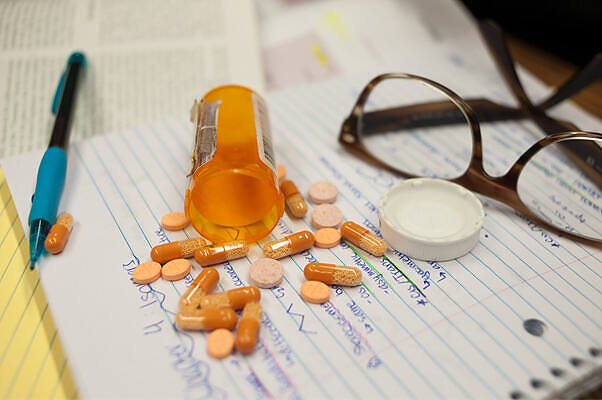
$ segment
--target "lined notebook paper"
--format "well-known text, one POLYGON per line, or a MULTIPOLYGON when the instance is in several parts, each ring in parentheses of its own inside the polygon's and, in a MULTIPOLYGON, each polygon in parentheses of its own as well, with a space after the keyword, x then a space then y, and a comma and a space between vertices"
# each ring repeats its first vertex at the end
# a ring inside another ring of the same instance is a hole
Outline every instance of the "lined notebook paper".
MULTIPOLYGON (((182 116, 74 144, 70 150, 68 178, 60 208, 73 214, 77 221, 65 253, 39 262, 40 276, 82 396, 225 398, 229 397, 280 398, 366 398, 370 396, 404 398, 504 398, 524 396, 542 398, 600 370, 601 326, 600 251, 545 232, 511 209, 481 197, 487 214, 477 247, 460 259, 441 263, 417 261, 390 250, 387 254, 400 270, 383 258, 373 257, 344 243, 333 249, 314 249, 282 260, 287 275, 279 287, 261 291, 264 309, 259 346, 251 356, 234 355, 220 362, 206 357, 206 333, 179 333, 173 326, 178 299, 201 269, 197 265, 183 281, 134 285, 130 273, 138 263, 148 260, 152 246, 197 235, 190 227, 182 232, 163 232, 158 221, 164 213, 182 209, 192 139, 190 123, 182 116), (306 262, 315 261, 360 266, 364 277, 361 287, 332 289, 331 300, 323 305, 309 305, 298 296, 306 262), (524 329, 525 320, 540 320, 545 328, 542 336, 531 335, 524 329), (420 286, 423 297, 399 270, 420 286)), ((346 154, 335 142, 340 124, 366 81, 344 79, 267 95, 278 160, 303 192, 316 180, 329 180, 341 190, 337 202, 345 216, 378 233, 377 205, 382 192, 394 183, 394 178, 346 154)), ((294 221, 285 216, 270 236, 252 247, 248 257, 218 266, 221 277, 218 291, 248 285, 248 264, 261 256, 261 246, 266 242, 309 227, 309 217, 294 221)), ((2 161, 22 219, 26 216, 38 152, 2 161)), ((535 141, 533 128, 515 123, 505 125, 500 133, 522 144, 535 141)), ((473 80, 473 85, 462 90, 508 100, 500 84, 473 80)), ((593 130, 600 121, 589 119, 568 105, 557 111, 568 119, 584 121, 593 130)), ((438 79, 452 81, 458 72, 452 67, 439 73, 438 79)), ((501 151, 493 139, 488 152, 501 151)))

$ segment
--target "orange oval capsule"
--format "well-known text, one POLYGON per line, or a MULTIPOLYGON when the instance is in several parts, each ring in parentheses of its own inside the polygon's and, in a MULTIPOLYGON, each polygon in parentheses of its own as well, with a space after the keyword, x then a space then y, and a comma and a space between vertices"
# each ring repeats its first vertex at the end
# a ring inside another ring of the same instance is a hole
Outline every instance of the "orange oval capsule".
POLYGON ((194 251, 209 244, 205 238, 193 238, 187 240, 162 244, 152 248, 150 254, 153 261, 163 264, 169 261, 179 258, 189 258, 193 256, 194 251))
POLYGON ((242 240, 233 241, 209 246, 205 246, 199 249, 195 250, 194 255, 195 260, 203 267, 220 263, 230 260, 237 259, 243 257, 248 253, 249 247, 246 241, 242 240))
POLYGON ((351 221, 347 221, 341 225, 341 235, 352 243, 364 250, 375 256, 382 256, 386 251, 387 247, 386 242, 373 234, 367 229, 351 221))
POLYGON ((294 183, 290 180, 286 180, 281 183, 281 189, 285 197, 285 202, 290 212, 293 216, 297 218, 301 218, 307 214, 308 207, 305 201, 294 183))
POLYGON ((228 291, 209 295, 202 297, 200 301, 200 308, 232 308, 236 310, 242 309, 247 303, 258 302, 261 296, 259 289, 254 286, 249 286, 245 287, 233 289, 228 291))
POLYGON ((237 329, 235 344, 235 348, 240 352, 244 354, 250 354, 256 347, 262 312, 262 306, 258 303, 247 303, 242 312, 241 319, 237 329))
POLYGON ((304 273, 307 280, 312 281, 320 281, 327 284, 345 286, 356 286, 360 284, 362 279, 362 273, 360 269, 355 267, 339 266, 333 264, 317 263, 310 263, 305 266, 304 273))
POLYGON ((198 309, 188 313, 180 312, 176 314, 175 322, 177 329, 188 330, 212 330, 221 328, 230 329, 230 330, 234 328, 238 319, 236 312, 230 308, 222 308, 218 309, 198 309))
POLYGON ((219 280, 219 272, 214 268, 206 268, 198 275, 180 299, 179 302, 180 311, 189 308, 198 308, 200 301, 200 299, 210 293, 216 286, 219 280))
POLYGON ((58 218, 55 224, 51 228, 45 241, 44 245, 47 251, 52 254, 59 254, 64 248, 71 232, 73 225, 73 217, 67 213, 63 213, 58 218))
POLYGON ((290 235, 278 240, 270 242, 264 245, 263 252, 266 257, 277 259, 290 255, 299 253, 312 247, 315 241, 314 235, 309 231, 302 231, 290 235))

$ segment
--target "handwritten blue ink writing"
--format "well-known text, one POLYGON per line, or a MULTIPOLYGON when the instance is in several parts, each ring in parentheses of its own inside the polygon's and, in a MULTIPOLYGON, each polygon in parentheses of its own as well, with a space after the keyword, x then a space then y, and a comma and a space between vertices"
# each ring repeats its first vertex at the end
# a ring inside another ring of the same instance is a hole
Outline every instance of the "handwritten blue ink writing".
POLYGON ((353 353, 358 356, 363 354, 367 350, 362 341, 362 337, 348 321, 341 314, 330 302, 326 302, 320 306, 325 312, 335 320, 337 324, 341 329, 344 334, 346 339, 352 344, 353 348, 353 353))
POLYGON ((158 229, 154 231, 155 234, 159 240, 158 244, 169 242, 169 239, 166 234, 162 227, 159 227, 158 229))
POLYGON ((225 394, 222 390, 217 388, 210 384, 208 380, 210 369, 208 364, 202 361, 197 359, 191 355, 189 350, 182 344, 167 347, 167 351, 173 359, 172 366, 181 376, 185 380, 187 394, 187 398, 194 398, 199 399, 210 398, 225 398, 225 394))
POLYGON ((230 262, 226 261, 223 265, 224 265, 224 270, 228 275, 233 282, 234 286, 241 287, 239 286, 244 286, 244 284, 230 263, 230 262))
POLYGON ((368 318, 366 314, 355 301, 351 300, 352 301, 345 304, 350 309, 352 313, 360 323, 362 323, 365 329, 367 334, 373 333, 374 329, 368 321, 368 318))
POLYGON ((286 367, 290 367, 295 365, 295 361, 293 357, 293 353, 291 348, 288 345, 284 337, 277 327, 275 327, 270 318, 264 313, 262 317, 261 323, 265 332, 266 329, 276 349, 277 353, 282 354, 284 357, 286 367))
MULTIPOLYGON (((389 288, 388 284, 381 274, 377 272, 366 263, 363 258, 358 255, 354 250, 351 256, 354 264, 364 271, 367 276, 372 280, 377 283, 377 287, 382 290, 384 294, 389 294, 389 288)), ((345 242, 341 242, 340 247, 346 249, 352 249, 345 242)))
POLYGON ((294 317, 298 317, 299 318, 298 323, 298 330, 304 333, 309 334, 315 334, 318 332, 305 330, 303 327, 305 318, 305 315, 300 313, 293 312, 291 311, 293 304, 291 303, 287 309, 287 313, 288 313, 294 317))
POLYGON ((545 231, 529 218, 521 213, 515 210, 514 214, 527 223, 527 227, 533 232, 539 234, 544 241, 544 242, 549 244, 553 247, 559 248, 560 244, 550 234, 545 231))

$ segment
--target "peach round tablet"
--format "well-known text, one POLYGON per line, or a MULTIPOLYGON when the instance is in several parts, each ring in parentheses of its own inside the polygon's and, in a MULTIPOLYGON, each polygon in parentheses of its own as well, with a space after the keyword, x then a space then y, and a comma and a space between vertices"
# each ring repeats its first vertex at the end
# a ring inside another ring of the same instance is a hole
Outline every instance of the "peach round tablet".
POLYGON ((171 281, 176 281, 182 279, 187 276, 191 269, 191 265, 189 261, 185 259, 176 259, 171 261, 170 261, 163 266, 161 273, 164 279, 171 281))
POLYGON ((282 182, 286 176, 286 173, 287 171, 285 166, 278 164, 277 167, 278 182, 282 182))
POLYGON ((156 262, 152 261, 150 262, 146 262, 139 265, 134 269, 132 273, 132 277, 134 282, 140 284, 146 284, 151 283, 157 280, 161 275, 161 265, 156 262))
POLYGON ((320 304, 324 303, 328 301, 330 296, 330 288, 322 282, 316 281, 306 281, 301 285, 300 294, 304 300, 310 303, 316 304, 320 304))
POLYGON ((341 236, 340 232, 336 229, 332 228, 322 228, 314 233, 315 241, 315 245, 320 248, 331 248, 337 246, 340 242, 341 236))
POLYGON ((311 202, 315 204, 332 203, 336 200, 338 194, 338 190, 336 186, 329 182, 322 181, 313 183, 309 187, 308 192, 308 196, 311 202))
POLYGON ((165 215, 161 218, 161 224, 164 229, 171 231, 176 231, 184 229, 188 226, 189 222, 184 213, 180 212, 172 212, 165 215))
POLYGON ((284 275, 284 270, 280 262, 271 258, 260 258, 252 263, 249 268, 249 279, 251 283, 260 288, 271 288, 281 283, 284 275))
POLYGON ((334 228, 341 224, 343 219, 343 215, 340 209, 334 205, 330 204, 321 204, 314 208, 311 215, 312 223, 314 227, 319 229, 324 228, 334 228))
POLYGON ((234 336, 232 332, 227 329, 221 328, 215 330, 208 335, 206 344, 207 346, 207 351, 210 356, 217 359, 222 359, 226 357, 231 354, 233 349, 234 343, 234 336))

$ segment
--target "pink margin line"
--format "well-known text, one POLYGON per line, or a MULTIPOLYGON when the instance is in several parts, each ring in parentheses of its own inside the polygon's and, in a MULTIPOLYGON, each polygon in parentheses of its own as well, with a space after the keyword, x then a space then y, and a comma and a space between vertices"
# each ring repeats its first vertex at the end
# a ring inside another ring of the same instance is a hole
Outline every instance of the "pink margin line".
MULTIPOLYGON (((543 276, 549 273, 565 267, 569 265, 586 259, 602 253, 602 251, 598 251, 597 253, 591 254, 560 265, 542 273, 537 274, 522 280, 520 280, 478 300, 468 306, 461 309, 456 312, 446 315, 440 319, 402 338, 396 342, 398 344, 406 341, 424 332, 441 323, 463 314, 468 310, 478 305, 479 305, 493 297, 510 289, 521 285, 536 278, 543 276)), ((389 345, 377 351, 380 352, 388 349, 393 345, 389 345)))
POLYGON ((265 344, 264 340, 259 337, 258 335, 258 340, 269 355, 271 357, 279 371, 282 373, 295 392, 299 394, 298 389, 294 383, 286 373, 279 363, 274 355, 265 344))
POLYGON ((328 301, 328 302, 332 308, 333 307, 345 322, 350 326, 352 330, 358 334, 360 338, 364 341, 367 346, 369 350, 375 353, 371 346, 369 342, 354 326, 343 314, 332 302, 333 301, 328 301))

